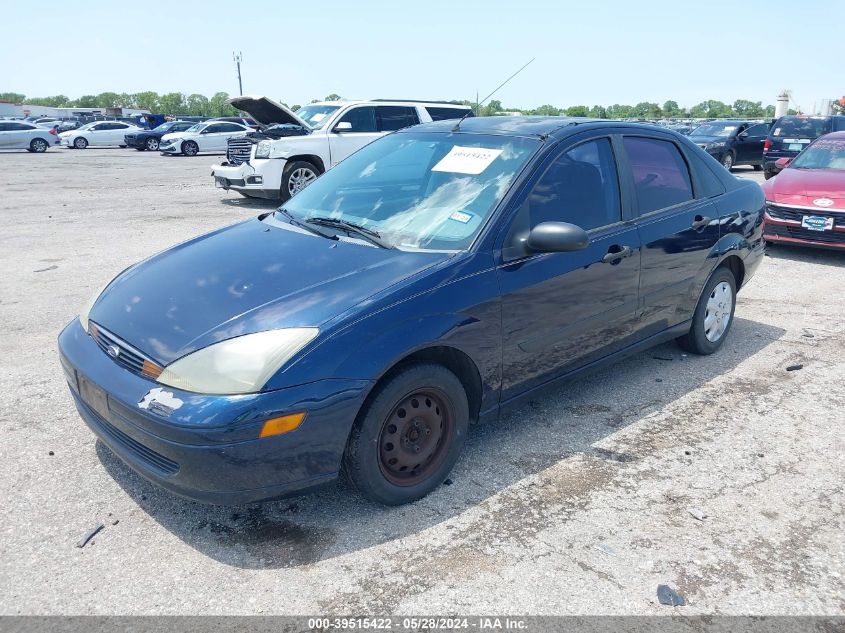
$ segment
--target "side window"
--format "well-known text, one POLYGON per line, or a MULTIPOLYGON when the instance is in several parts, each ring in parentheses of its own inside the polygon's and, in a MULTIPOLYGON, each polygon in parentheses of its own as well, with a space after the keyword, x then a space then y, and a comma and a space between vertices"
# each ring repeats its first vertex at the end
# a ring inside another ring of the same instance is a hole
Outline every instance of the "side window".
POLYGON ((635 189, 639 205, 639 211, 641 215, 689 201, 693 198, 689 170, 679 150, 672 142, 650 138, 626 136, 622 139, 632 170, 635 189))
POLYGON ((433 121, 447 120, 452 119, 460 119, 468 114, 469 118, 473 116, 473 112, 469 109, 463 108, 433 107, 427 106, 426 110, 433 121))
MULTIPOLYGON (((689 161, 690 165, 697 177, 698 188, 696 198, 711 198, 723 194, 725 189, 721 182, 704 160, 696 154, 692 152, 687 152, 687 157, 689 161)), ((720 170, 722 168, 717 166, 720 170)))
POLYGON ((389 132, 405 128, 419 123, 419 119, 415 108, 402 106, 380 106, 376 108, 378 121, 378 130, 384 132, 389 132))
POLYGON ((621 208, 618 179, 612 147, 609 139, 601 138, 580 144, 560 155, 548 168, 534 188, 528 199, 530 226, 549 221, 568 222, 588 230, 612 224, 621 221, 621 208))
POLYGON ((352 126, 350 132, 377 132, 375 112, 375 108, 371 106, 365 106, 363 107, 355 107, 342 116, 339 122, 349 122, 352 126))
POLYGON ((204 128, 203 133, 208 134, 223 132, 224 130, 222 129, 225 124, 217 123, 219 124, 212 124, 204 128))
POLYGON ((228 133, 244 131, 243 127, 233 123, 225 123, 217 126, 217 131, 220 132, 228 132, 228 133))
POLYGON ((104 129, 103 126, 105 124, 98 124, 93 126, 87 131, 98 131, 102 129, 104 129))
POLYGON ((128 129, 129 125, 122 123, 116 123, 115 125, 114 123, 112 129, 128 129))
POLYGON ((0 132, 11 131, 9 130, 16 129, 11 126, 15 125, 11 123, 7 123, 0 121, 0 132))
POLYGON ((753 125, 746 130, 749 138, 761 138, 767 136, 768 131, 769 127, 765 124, 756 124, 758 125, 753 125))

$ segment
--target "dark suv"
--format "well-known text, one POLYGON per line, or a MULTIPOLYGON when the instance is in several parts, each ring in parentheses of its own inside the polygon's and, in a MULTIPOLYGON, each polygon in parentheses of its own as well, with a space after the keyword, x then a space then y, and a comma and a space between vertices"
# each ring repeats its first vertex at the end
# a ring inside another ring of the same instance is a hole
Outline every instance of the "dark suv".
POLYGON ((752 165, 756 171, 762 168, 763 145, 769 130, 769 124, 754 121, 736 120, 719 120, 705 123, 690 132, 688 136, 690 140, 706 151, 724 166, 728 170, 737 165, 752 165))
POLYGON ((815 116, 789 115, 778 118, 772 126, 763 146, 763 165, 765 178, 769 179, 778 173, 779 169, 775 163, 779 158, 793 158, 812 142, 821 135, 836 131, 845 131, 845 116, 838 115, 828 116, 815 116))

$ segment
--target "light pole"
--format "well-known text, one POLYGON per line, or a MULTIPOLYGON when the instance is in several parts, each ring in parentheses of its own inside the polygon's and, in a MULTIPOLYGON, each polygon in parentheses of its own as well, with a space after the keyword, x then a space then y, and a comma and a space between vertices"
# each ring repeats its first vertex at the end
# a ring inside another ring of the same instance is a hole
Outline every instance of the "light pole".
POLYGON ((239 87, 239 95, 243 95, 241 71, 242 52, 239 51, 238 53, 233 53, 233 59, 236 65, 239 87))

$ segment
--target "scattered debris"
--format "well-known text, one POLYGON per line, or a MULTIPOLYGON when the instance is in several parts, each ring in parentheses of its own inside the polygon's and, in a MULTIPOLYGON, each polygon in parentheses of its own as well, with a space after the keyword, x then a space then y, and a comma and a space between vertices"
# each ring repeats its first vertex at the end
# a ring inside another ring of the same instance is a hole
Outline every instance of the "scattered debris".
POLYGON ((119 519, 116 518, 111 521, 111 525, 117 525, 119 523, 119 519))
POLYGON ((693 507, 688 509, 689 514, 699 521, 703 521, 707 516, 702 510, 693 507))
POLYGON ((54 451, 50 450, 48 453, 49 456, 54 456, 54 451))
POLYGON ((443 483, 444 485, 449 486, 453 484, 453 481, 449 478, 447 478, 443 483))
POLYGON ((810 338, 814 338, 814 336, 812 333, 806 332, 802 334, 803 337, 810 338))
POLYGON ((689 450, 685 450, 684 453, 687 456, 689 456, 693 453, 689 450))
POLYGON ((764 457, 764 453, 758 453, 757 456, 758 458, 762 458, 764 457))
POLYGON ((44 272, 57 269, 59 267, 56 265, 52 265, 50 266, 45 268, 34 270, 33 272, 37 273, 44 272))
POLYGON ((612 556, 614 556, 616 553, 612 548, 607 545, 603 543, 595 544, 594 548, 603 553, 612 556))
POLYGON ((104 529, 105 525, 101 523, 95 527, 90 530, 78 541, 76 545, 79 548, 83 548, 100 530, 104 529))
POLYGON ((663 382, 663 379, 659 378, 658 377, 655 381, 659 383, 663 382))
POLYGON ((684 598, 667 585, 658 585, 657 590, 657 597, 659 602, 664 605, 671 606, 685 606, 686 602, 684 598))
POLYGON ((790 372, 793 371, 800 370, 803 368, 803 364, 795 364, 786 367, 786 371, 790 372))

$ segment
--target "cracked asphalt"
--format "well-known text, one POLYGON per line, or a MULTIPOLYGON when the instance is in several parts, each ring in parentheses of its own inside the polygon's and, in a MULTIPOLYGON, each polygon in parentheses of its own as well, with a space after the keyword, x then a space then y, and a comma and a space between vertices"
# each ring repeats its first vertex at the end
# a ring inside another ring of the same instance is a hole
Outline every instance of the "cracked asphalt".
MULTIPOLYGON (((0 184, 0 319, 4 326, 0 341, 0 493, 4 507, 0 548, 0 613, 7 614, 767 614, 845 614, 845 556, 843 430, 845 398, 845 253, 775 247, 739 298, 733 330, 722 351, 711 357, 686 356, 673 344, 662 345, 538 397, 490 424, 474 428, 448 485, 409 507, 386 508, 358 499, 342 482, 320 493, 259 506, 224 508, 198 505, 159 490, 129 470, 89 433, 73 408, 57 358, 56 335, 97 287, 128 265, 181 240, 273 208, 213 189, 208 167, 220 157, 172 158, 125 149, 51 150, 44 154, 2 153, 0 184), (687 599, 687 607, 666 607, 656 601, 656 585, 668 584, 687 599), (84 549, 75 546, 82 535, 100 522, 106 526, 84 549)), ((734 174, 760 179, 741 167, 734 174)))

